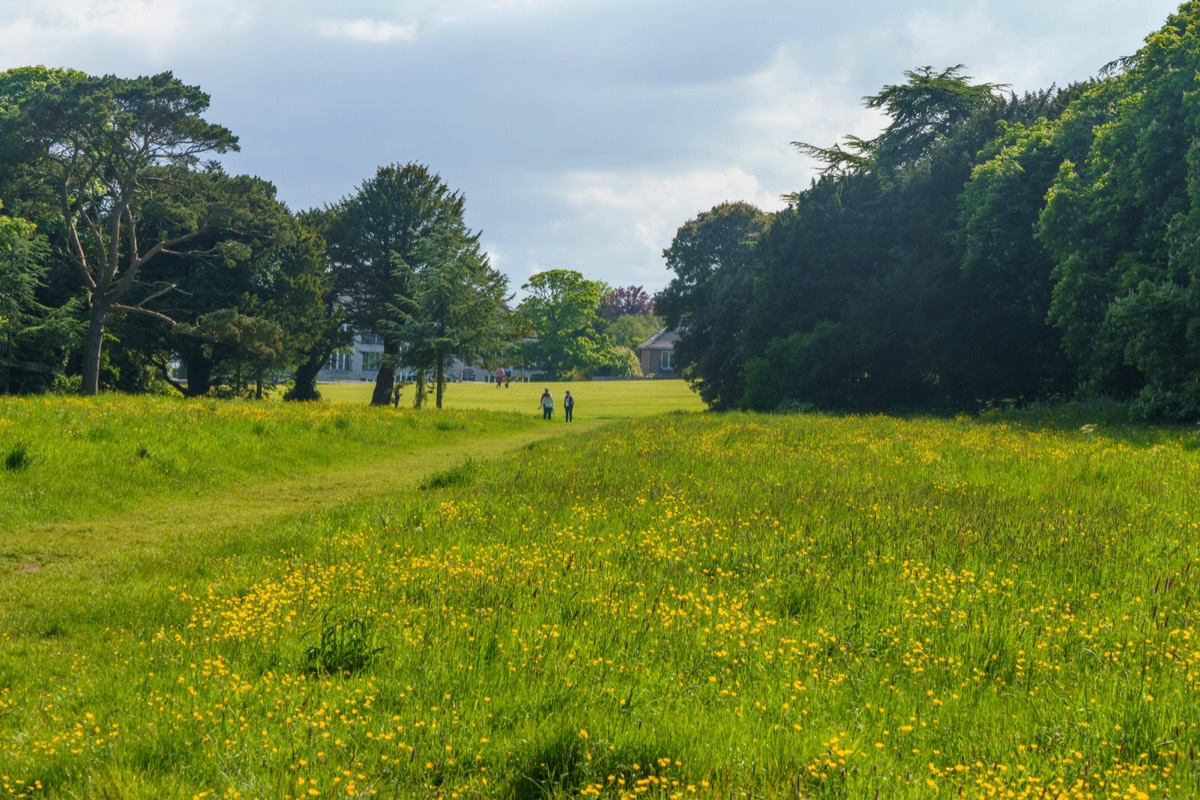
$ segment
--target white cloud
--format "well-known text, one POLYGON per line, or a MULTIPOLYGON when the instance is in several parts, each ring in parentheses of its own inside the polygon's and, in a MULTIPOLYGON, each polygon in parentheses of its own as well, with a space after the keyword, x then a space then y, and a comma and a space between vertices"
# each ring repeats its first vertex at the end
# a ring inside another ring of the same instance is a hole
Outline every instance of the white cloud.
POLYGON ((72 0, 45 0, 37 3, 36 9, 29 9, 26 4, 0 0, 0 39, 5 42, 0 68, 41 63, 56 66, 76 66, 94 71, 131 72, 127 65, 132 60, 143 65, 158 64, 187 52, 211 51, 214 38, 224 38, 232 31, 249 27, 255 18, 252 10, 244 4, 229 0, 202 2, 195 0, 129 0, 122 2, 79 3, 72 0))
POLYGON ((412 41, 416 39, 417 29, 414 24, 401 24, 384 20, 362 18, 349 20, 322 19, 317 22, 317 31, 321 37, 377 44, 383 44, 399 41, 412 41))
MULTIPOLYGON (((738 166, 682 168, 679 172, 638 170, 620 172, 576 171, 552 177, 548 183, 558 188, 550 193, 562 204, 556 223, 544 226, 542 233, 551 255, 548 260, 570 264, 590 277, 601 278, 618 285, 633 283, 658 289, 668 277, 663 270, 661 254, 684 222, 723 202, 743 200, 768 211, 783 205, 777 196, 763 188, 758 178, 738 166), (572 237, 583 244, 573 253, 565 243, 572 237), (597 257, 599 248, 610 255, 597 257)), ((539 264, 547 260, 543 255, 536 259, 539 264)))
POLYGON ((734 89, 741 105, 731 110, 734 132, 730 158, 771 182, 771 188, 777 196, 805 188, 819 165, 809 157, 801 155, 791 144, 800 141, 821 146, 831 146, 849 133, 869 139, 885 127, 883 114, 865 108, 858 99, 862 93, 855 85, 855 77, 845 63, 838 68, 815 72, 803 67, 794 46, 780 48, 768 67, 741 80, 734 89))
POLYGON ((743 200, 757 204, 775 205, 773 198, 762 190, 758 178, 740 167, 727 166, 684 169, 676 172, 640 170, 625 172, 597 172, 581 171, 569 172, 553 179, 563 187, 557 193, 568 204, 577 208, 588 208, 607 211, 644 212, 648 215, 685 210, 688 218, 725 200, 743 200))
POLYGON ((487 256, 492 267, 496 269, 501 269, 506 260, 504 253, 501 247, 494 243, 481 243, 481 249, 487 256))

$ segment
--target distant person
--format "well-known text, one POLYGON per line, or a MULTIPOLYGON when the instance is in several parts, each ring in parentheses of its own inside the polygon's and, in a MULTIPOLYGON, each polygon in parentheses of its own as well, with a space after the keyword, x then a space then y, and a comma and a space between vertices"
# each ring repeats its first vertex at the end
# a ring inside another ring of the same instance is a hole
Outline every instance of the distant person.
POLYGON ((500 388, 503 384, 505 380, 505 373, 503 367, 497 367, 496 371, 494 376, 497 388, 500 388))
POLYGON ((571 422, 573 418, 573 411, 575 400, 570 391, 567 389, 563 403, 565 415, 565 422, 571 422))
POLYGON ((512 371, 511 367, 504 367, 505 383, 505 388, 509 388, 512 376, 512 371))
POLYGON ((543 420, 552 420, 554 405, 554 400, 548 388, 546 388, 540 398, 539 405, 543 412, 543 420))

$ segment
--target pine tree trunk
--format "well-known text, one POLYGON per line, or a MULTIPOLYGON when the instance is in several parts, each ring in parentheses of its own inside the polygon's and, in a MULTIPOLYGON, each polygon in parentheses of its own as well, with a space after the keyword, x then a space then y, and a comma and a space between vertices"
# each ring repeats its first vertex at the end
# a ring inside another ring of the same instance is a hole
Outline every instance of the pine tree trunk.
POLYGON ((184 396, 191 397, 198 397, 207 394, 211 388, 212 374, 212 361, 203 357, 188 358, 185 362, 187 372, 187 388, 184 396))
POLYGON ((319 401, 321 396, 317 386, 317 375, 329 356, 323 352, 312 355, 308 360, 298 366, 295 373, 293 386, 284 396, 285 401, 319 401))
POLYGON ((426 376, 424 370, 422 369, 417 372, 415 388, 414 409, 422 409, 427 392, 426 385, 426 376))
POLYGON ((441 410, 443 400, 445 381, 445 367, 443 359, 439 358, 436 367, 436 408, 441 410))
POLYGON ((96 395, 99 391, 99 376, 104 332, 108 310, 106 306, 100 305, 93 305, 90 311, 88 328, 84 352, 82 370, 82 382, 80 392, 84 395, 96 395))
POLYGON ((391 404, 392 395, 395 379, 395 371, 396 357, 399 352, 399 344, 395 342, 385 342, 383 359, 376 381, 372 397, 371 406, 386 406, 391 404))

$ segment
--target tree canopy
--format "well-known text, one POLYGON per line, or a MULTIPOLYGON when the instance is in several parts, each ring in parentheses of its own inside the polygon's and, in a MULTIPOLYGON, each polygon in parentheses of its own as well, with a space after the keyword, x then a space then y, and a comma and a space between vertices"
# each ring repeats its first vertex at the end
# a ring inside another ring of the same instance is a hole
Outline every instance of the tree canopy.
POLYGON ((359 331, 371 331, 384 338, 384 368, 379 371, 372 404, 389 404, 403 339, 401 323, 395 317, 396 297, 411 297, 412 289, 409 285, 414 271, 396 268, 396 257, 404 264, 418 264, 430 241, 446 241, 465 232, 463 218, 465 199, 425 165, 410 163, 380 167, 374 176, 361 184, 356 193, 328 208, 324 230, 340 302, 346 305, 350 324, 359 331))
POLYGON ((854 410, 979 407, 988 403, 1072 396, 1129 399, 1143 416, 1179 420, 1200 417, 1200 272, 1195 233, 1200 227, 1198 117, 1194 107, 1200 63, 1200 2, 1187 2, 1133 56, 1116 61, 1102 77, 1083 85, 1006 97, 1000 84, 973 84, 960 65, 941 70, 923 66, 864 100, 889 119, 877 138, 850 136, 832 147, 797 144, 824 164, 820 177, 742 242, 737 269, 727 268, 731 237, 707 240, 697 232, 714 224, 716 209, 682 226, 665 259, 675 278, 656 298, 656 308, 680 334, 676 360, 714 408, 806 406, 854 410))
POLYGON ((752 247, 769 219, 758 208, 746 203, 725 203, 701 214, 681 227, 664 253, 668 268, 675 273, 674 279, 655 297, 654 304, 667 326, 679 332, 680 336, 674 350, 675 362, 706 402, 718 409, 730 408, 740 402, 744 389, 742 369, 746 359, 742 331, 750 324, 749 313, 756 271, 752 247))
POLYGON ((599 304, 605 292, 603 284, 585 278, 581 273, 571 270, 560 269, 537 273, 522 287, 529 295, 519 303, 517 312, 520 321, 533 336, 522 345, 521 351, 527 363, 541 367, 551 381, 578 371, 589 371, 614 363, 614 355, 611 343, 603 332, 599 304))
MULTIPOLYGON (((441 409, 446 382, 446 369, 455 357, 467 363, 499 353, 509 337, 509 319, 506 307, 507 278, 491 267, 487 256, 480 251, 478 238, 463 227, 439 230, 417 246, 412 263, 396 256, 397 270, 406 280, 410 294, 396 297, 391 307, 393 320, 382 329, 391 330, 402 345, 401 360, 422 376, 429 371, 434 375, 436 407, 441 409)), ((424 391, 417 391, 417 402, 423 401, 424 391)))
POLYGON ((60 245, 80 272, 90 309, 83 361, 82 391, 97 393, 104 331, 111 314, 137 313, 155 317, 168 324, 175 322, 151 305, 171 289, 169 285, 129 302, 148 262, 161 253, 173 251, 199 235, 221 209, 220 203, 200 202, 187 190, 200 155, 237 149, 237 139, 227 129, 202 119, 210 98, 198 88, 181 83, 170 72, 134 79, 89 76, 78 73, 22 70, 0 76, 6 149, 26 156, 20 168, 27 173, 29 188, 58 212, 65 234, 60 245))

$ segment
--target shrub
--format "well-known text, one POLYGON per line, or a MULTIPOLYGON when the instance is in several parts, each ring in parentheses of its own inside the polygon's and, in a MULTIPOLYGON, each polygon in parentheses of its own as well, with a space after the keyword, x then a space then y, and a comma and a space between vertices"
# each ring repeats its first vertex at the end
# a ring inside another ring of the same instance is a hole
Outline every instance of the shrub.
POLYGON ((376 644, 376 635, 370 620, 360 617, 342 619, 327 612, 324 616, 319 643, 305 649, 303 669, 307 674, 350 675, 363 671, 383 649, 376 644))
POLYGON ((10 449, 5 458, 5 470, 13 472, 23 470, 30 466, 32 462, 32 456, 27 443, 18 443, 10 449))

